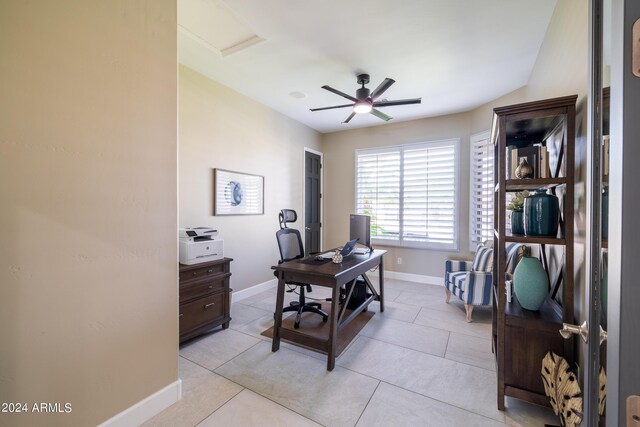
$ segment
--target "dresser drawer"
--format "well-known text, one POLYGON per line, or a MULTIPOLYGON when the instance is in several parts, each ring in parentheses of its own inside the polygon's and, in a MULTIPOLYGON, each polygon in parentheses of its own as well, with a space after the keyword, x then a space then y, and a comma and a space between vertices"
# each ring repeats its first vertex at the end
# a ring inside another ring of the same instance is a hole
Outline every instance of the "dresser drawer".
POLYGON ((180 282, 184 282, 194 280, 198 280, 202 278, 208 277, 212 277, 227 273, 229 272, 229 262, 221 262, 219 263, 208 263, 203 266, 184 268, 180 268, 179 278, 180 282))
POLYGON ((206 296, 212 293, 223 291, 229 287, 229 275, 226 276, 207 278, 206 277, 197 281, 192 281, 184 283, 180 283, 179 296, 179 302, 182 303, 186 302, 195 298, 206 296))
POLYGON ((195 300, 191 302, 180 305, 179 308, 180 313, 179 316, 180 321, 179 323, 180 335, 183 335, 204 325, 215 323, 224 319, 225 315, 228 295, 224 292, 220 292, 215 294, 195 300))

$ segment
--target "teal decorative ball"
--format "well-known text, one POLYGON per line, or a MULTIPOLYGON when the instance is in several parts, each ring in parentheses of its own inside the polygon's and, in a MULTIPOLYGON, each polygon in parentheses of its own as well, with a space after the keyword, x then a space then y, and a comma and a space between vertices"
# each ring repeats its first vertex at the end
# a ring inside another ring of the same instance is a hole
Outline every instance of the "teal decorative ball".
POLYGON ((513 281, 515 294, 522 307, 528 310, 537 311, 540 307, 546 298, 549 290, 549 283, 547 274, 539 260, 534 257, 523 257, 519 262, 514 271, 513 281))

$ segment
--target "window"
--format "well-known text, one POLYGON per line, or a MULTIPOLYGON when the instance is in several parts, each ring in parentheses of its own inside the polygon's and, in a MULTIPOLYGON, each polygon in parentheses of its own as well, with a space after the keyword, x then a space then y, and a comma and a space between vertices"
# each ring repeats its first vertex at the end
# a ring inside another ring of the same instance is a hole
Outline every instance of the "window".
POLYGON ((457 225, 458 207, 457 193, 458 183, 458 162, 459 140, 450 140, 363 150, 356 150, 356 213, 371 215, 371 236, 374 243, 392 246, 400 246, 441 249, 458 249, 458 229, 457 225))
POLYGON ((470 203, 470 232, 472 249, 477 245, 477 244, 493 237, 494 177, 494 148, 489 136, 489 131, 471 136, 470 193, 471 198, 470 203))

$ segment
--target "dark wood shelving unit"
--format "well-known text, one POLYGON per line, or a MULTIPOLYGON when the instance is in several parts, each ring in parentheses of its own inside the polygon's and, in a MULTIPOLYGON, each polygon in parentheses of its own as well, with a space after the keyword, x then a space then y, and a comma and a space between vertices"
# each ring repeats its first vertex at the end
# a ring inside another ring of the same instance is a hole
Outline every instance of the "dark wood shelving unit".
POLYGON ((506 180, 505 187, 507 191, 514 191, 529 190, 543 188, 549 189, 554 187, 560 185, 566 184, 566 178, 539 178, 537 179, 514 179, 506 180))
POLYGON ((532 248, 536 247, 544 259, 543 264, 547 269, 546 254, 550 250, 562 260, 556 267, 561 271, 547 272, 550 280, 549 295, 539 310, 534 312, 522 308, 514 294, 510 302, 506 301, 505 286, 506 275, 496 273, 506 271, 506 258, 494 256, 492 343, 497 369, 497 403, 500 410, 505 408, 505 395, 547 406, 551 405, 545 394, 540 372, 543 358, 549 350, 563 357, 573 364, 573 339, 563 340, 559 333, 563 322, 573 323, 573 236, 575 112, 576 95, 558 98, 503 107, 495 108, 491 136, 495 149, 494 246, 495 253, 504 253, 507 241, 521 243, 532 248), (506 222, 507 194, 525 190, 535 190, 543 188, 557 193, 561 201, 561 221, 558 236, 551 237, 510 235, 506 222), (551 177, 516 179, 507 176, 507 147, 523 148, 538 145, 546 148, 554 142, 555 163, 556 169, 551 171, 551 177))
POLYGON ((566 245, 566 239, 562 238, 552 237, 532 236, 528 236, 512 235, 506 234, 503 239, 507 242, 516 242, 526 244, 538 244, 561 245, 566 245))

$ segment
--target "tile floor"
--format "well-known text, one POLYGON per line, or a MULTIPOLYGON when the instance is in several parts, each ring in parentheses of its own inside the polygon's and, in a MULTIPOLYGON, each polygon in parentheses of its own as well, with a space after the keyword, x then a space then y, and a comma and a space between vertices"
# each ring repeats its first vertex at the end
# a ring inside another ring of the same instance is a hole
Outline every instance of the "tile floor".
MULTIPOLYGON (((263 426, 540 426, 557 423, 551 410, 511 399, 506 401, 507 411, 501 412, 496 409, 496 374, 490 343, 491 308, 475 308, 473 324, 466 323, 462 303, 445 304, 443 287, 389 279, 385 281, 385 312, 380 314, 377 302, 370 306, 376 313, 338 359, 334 371, 328 373, 324 355, 282 342, 279 352, 272 353, 270 340, 259 334, 272 325, 275 302, 275 288, 232 304, 230 329, 217 331, 189 342, 180 348, 180 376, 183 382, 183 399, 147 422, 145 426, 263 426)), ((328 290, 314 286, 313 297, 323 298, 330 295, 328 290)), ((287 300, 295 299, 295 294, 286 294, 287 300)))

